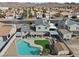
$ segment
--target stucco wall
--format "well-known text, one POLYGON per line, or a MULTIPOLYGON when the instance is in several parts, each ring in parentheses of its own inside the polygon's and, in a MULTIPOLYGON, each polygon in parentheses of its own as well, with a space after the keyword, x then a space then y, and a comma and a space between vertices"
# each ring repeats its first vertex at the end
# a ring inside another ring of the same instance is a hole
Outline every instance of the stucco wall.
POLYGON ((72 34, 70 33, 65 33, 67 34, 63 34, 63 39, 71 39, 72 34))
POLYGON ((48 26, 46 30, 45 27, 47 26, 40 25, 38 26, 36 26, 36 31, 49 31, 49 27, 48 26), (40 26, 40 30, 39 28, 40 26))

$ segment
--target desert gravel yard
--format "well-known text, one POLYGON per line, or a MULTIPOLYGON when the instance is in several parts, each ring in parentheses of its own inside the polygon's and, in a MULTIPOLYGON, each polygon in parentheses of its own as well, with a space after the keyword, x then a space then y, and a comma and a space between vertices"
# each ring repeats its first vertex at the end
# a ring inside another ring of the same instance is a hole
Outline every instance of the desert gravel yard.
POLYGON ((79 39, 73 39, 66 41, 66 43, 73 52, 74 55, 78 55, 79 57, 79 39))

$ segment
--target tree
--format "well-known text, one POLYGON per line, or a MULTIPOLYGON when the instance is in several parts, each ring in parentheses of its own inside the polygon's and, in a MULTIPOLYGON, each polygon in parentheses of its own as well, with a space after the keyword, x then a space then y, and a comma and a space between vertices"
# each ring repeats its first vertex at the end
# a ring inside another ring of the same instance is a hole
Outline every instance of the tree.
POLYGON ((44 14, 45 12, 46 14, 46 9, 44 8, 42 8, 44 14))
POLYGON ((69 15, 65 15, 64 18, 67 18, 68 16, 69 15))
POLYGON ((30 8, 28 12, 29 14, 29 18, 34 17, 31 11, 34 11, 30 9, 32 8, 30 8))
POLYGON ((60 13, 56 13, 55 15, 56 17, 60 17, 62 15, 60 13))
POLYGON ((4 14, 0 8, 0 18, 4 18, 5 16, 5 12, 4 14))
POLYGON ((27 9, 25 10, 24 8, 22 15, 23 17, 27 17, 27 9))
POLYGON ((45 18, 47 16, 44 14, 42 14, 42 17, 45 18))

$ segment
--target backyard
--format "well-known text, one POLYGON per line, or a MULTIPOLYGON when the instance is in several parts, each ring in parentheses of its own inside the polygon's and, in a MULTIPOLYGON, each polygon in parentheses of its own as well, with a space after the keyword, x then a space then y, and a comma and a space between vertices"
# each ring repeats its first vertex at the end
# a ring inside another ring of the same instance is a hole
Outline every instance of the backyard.
POLYGON ((43 53, 42 51, 43 55, 46 55, 50 53, 49 46, 49 42, 50 41, 46 40, 40 39, 42 40, 35 40, 34 43, 38 45, 41 45, 43 48, 43 53))

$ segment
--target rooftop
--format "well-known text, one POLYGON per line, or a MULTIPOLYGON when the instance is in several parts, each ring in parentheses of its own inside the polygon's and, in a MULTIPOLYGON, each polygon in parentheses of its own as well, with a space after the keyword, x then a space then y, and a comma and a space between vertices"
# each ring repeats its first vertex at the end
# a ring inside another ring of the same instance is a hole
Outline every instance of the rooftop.
POLYGON ((64 34, 69 33, 70 33, 68 30, 64 29, 59 29, 60 32, 64 34))
POLYGON ((42 19, 37 19, 35 23, 36 26, 39 25, 49 26, 48 22, 47 22, 42 19))
POLYGON ((52 23, 48 24, 51 26, 49 28, 57 29, 56 26, 52 23))
POLYGON ((65 24, 68 26, 75 24, 79 24, 79 23, 73 20, 73 19, 69 19, 65 21, 67 22, 65 24))

